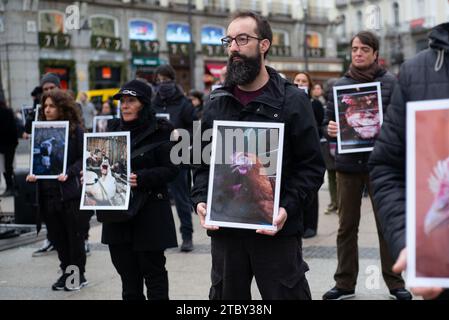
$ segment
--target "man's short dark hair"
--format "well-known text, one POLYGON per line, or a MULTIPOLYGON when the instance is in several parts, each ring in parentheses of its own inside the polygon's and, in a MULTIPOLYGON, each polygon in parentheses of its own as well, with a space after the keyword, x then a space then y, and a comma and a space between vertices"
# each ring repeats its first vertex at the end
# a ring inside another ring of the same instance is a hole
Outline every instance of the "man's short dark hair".
POLYGON ((160 66, 156 68, 155 73, 156 77, 158 75, 160 75, 164 76, 174 81, 176 78, 176 73, 172 66, 168 64, 163 64, 165 65, 160 65, 160 66))
MULTIPOLYGON (((239 11, 237 12, 231 16, 230 22, 240 18, 246 18, 248 17, 253 19, 256 21, 257 29, 255 30, 258 36, 259 37, 263 39, 268 39, 270 43, 270 47, 271 47, 272 42, 273 38, 273 35, 271 27, 267 19, 256 13, 251 11, 239 11)), ((269 49, 264 53, 264 58, 266 58, 270 48, 269 49)))
POLYGON ((355 38, 359 38, 359 39, 362 43, 363 44, 368 46, 372 48, 374 52, 379 52, 379 46, 380 46, 378 37, 373 33, 369 31, 362 31, 358 33, 351 39, 350 44, 351 48, 355 38))

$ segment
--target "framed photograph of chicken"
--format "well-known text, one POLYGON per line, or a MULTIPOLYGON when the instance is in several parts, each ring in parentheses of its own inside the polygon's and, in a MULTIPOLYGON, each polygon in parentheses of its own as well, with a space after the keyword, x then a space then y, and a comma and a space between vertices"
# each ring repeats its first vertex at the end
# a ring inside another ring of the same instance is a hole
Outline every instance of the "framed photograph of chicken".
POLYGON ((283 147, 284 123, 239 122, 229 121, 214 121, 212 141, 212 148, 208 192, 208 202, 206 220, 207 225, 226 227, 250 229, 277 230, 273 222, 278 213, 283 147))
POLYGON ((84 140, 83 182, 80 209, 85 210, 127 210, 128 207, 131 189, 128 180, 130 173, 130 136, 129 132, 110 132, 106 133, 90 133, 84 135, 84 140))
POLYGON ((344 86, 337 86, 333 88, 336 120, 339 130, 337 137, 338 145, 338 153, 342 154, 347 153, 367 152, 372 151, 376 139, 380 131, 383 119, 383 114, 380 82, 368 83, 344 86))
POLYGON ((60 174, 65 174, 66 170, 69 127, 69 121, 33 121, 32 126, 31 153, 30 162, 30 175, 35 175, 37 179, 57 179, 60 174))
POLYGON ((415 287, 449 287, 449 253, 448 249, 449 241, 449 100, 432 100, 434 101, 411 102, 407 104, 407 195, 406 211, 407 215, 406 223, 407 243, 407 285, 415 287))

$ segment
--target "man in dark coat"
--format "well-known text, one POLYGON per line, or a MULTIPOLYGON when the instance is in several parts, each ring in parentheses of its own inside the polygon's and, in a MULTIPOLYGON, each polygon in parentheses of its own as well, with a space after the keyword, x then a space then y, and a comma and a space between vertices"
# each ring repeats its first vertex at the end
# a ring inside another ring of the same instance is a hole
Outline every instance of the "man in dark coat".
POLYGON ((214 120, 225 120, 284 123, 285 127, 283 147, 282 172, 278 215, 274 222, 277 227, 277 232, 262 230, 248 230, 207 226, 205 222, 209 175, 209 166, 205 163, 194 169, 194 187, 192 193, 192 198, 202 226, 207 229, 211 239, 212 262, 210 299, 251 299, 250 284, 255 276, 262 299, 311 299, 309 287, 305 275, 309 268, 302 258, 303 209, 307 207, 323 182, 324 164, 321 154, 318 134, 310 101, 306 95, 280 76, 274 69, 265 66, 265 59, 272 42, 272 30, 267 20, 252 12, 243 12, 234 16, 227 30, 227 36, 221 40, 228 50, 228 71, 225 86, 212 92, 211 96, 205 107, 202 120, 202 131, 210 129, 213 125, 214 120))
MULTIPOLYGON (((362 193, 366 184, 370 190, 368 168, 367 164, 370 153, 366 152, 339 154, 337 149, 335 160, 337 176, 339 227, 337 237, 337 245, 338 265, 334 277, 336 283, 334 287, 323 295, 323 299, 328 300, 344 299, 354 296, 358 272, 358 247, 357 243, 362 193)), ((389 104, 392 91, 397 81, 392 74, 381 68, 378 64, 379 42, 376 36, 370 32, 362 31, 351 40, 352 60, 351 66, 345 76, 336 82, 334 86, 340 86, 374 82, 381 82, 381 89, 382 105, 385 109, 389 104)), ((412 298, 410 293, 404 288, 405 284, 400 274, 392 272, 393 260, 382 235, 376 215, 376 222, 379 240, 383 277, 389 289, 391 297, 395 299, 407 300, 412 298)), ((335 121, 334 96, 332 90, 328 100, 325 124, 327 123, 327 133, 331 141, 335 141, 339 130, 335 121)))
MULTIPOLYGON (((417 101, 439 99, 449 99, 449 22, 435 27, 429 35, 430 48, 421 52, 413 58, 405 62, 400 69, 399 82, 395 89, 385 117, 382 129, 369 162, 371 179, 374 195, 374 202, 377 208, 377 212, 384 235, 393 256, 397 260, 394 269, 397 273, 405 270, 406 264, 405 238, 406 212, 406 178, 405 174, 406 148, 406 103, 410 101, 417 101)), ((442 292, 441 288, 416 288, 411 290, 416 294, 430 299, 434 298, 449 299, 449 290, 442 292)))
POLYGON ((14 117, 13 111, 7 107, 6 102, 2 99, 0 102, 0 154, 3 155, 4 161, 4 166, 5 172, 3 173, 5 180, 6 184, 6 188, 5 192, 0 197, 8 197, 14 195, 14 175, 13 164, 15 153, 16 148, 18 144, 16 121, 14 117))
MULTIPOLYGON (((176 83, 176 78, 174 69, 169 65, 160 65, 155 72, 158 83, 157 93, 152 106, 158 117, 158 114, 169 114, 169 120, 175 129, 184 129, 189 131, 191 137, 193 130, 193 122, 196 118, 195 111, 190 101, 184 94, 176 83)), ((190 183, 190 168, 187 166, 182 166, 176 180, 169 184, 170 192, 174 199, 178 215, 181 223, 180 230, 182 237, 181 251, 188 252, 193 250, 192 233, 193 233, 192 214, 192 204, 189 197, 191 188, 190 183)))

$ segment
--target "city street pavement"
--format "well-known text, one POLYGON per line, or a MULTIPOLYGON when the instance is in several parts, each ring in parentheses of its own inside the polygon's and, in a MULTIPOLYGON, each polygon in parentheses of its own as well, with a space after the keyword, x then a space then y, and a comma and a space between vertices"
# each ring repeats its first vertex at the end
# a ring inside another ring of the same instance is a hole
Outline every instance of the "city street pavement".
MULTIPOLYGON (((56 292, 51 290, 51 285, 59 276, 57 254, 52 254, 48 256, 33 258, 31 253, 41 246, 41 241, 0 252, 0 299, 25 299, 29 300, 48 299, 86 300, 103 299, 121 299, 121 281, 111 262, 107 246, 101 244, 101 225, 93 220, 93 226, 90 231, 91 255, 87 258, 86 277, 90 284, 78 292, 56 292)), ((199 224, 196 216, 194 216, 194 251, 190 253, 181 253, 178 248, 166 250, 171 299, 201 300, 208 299, 211 261, 210 250, 210 240, 199 224)), ((338 225, 338 218, 336 214, 324 215, 323 212, 329 201, 328 187, 324 184, 319 193, 320 210, 318 234, 315 238, 304 240, 304 257, 310 268, 307 275, 313 299, 320 299, 323 294, 334 285, 333 275, 336 268, 336 237, 338 225)), ((355 299, 389 299, 388 291, 382 278, 378 249, 378 241, 374 217, 369 198, 363 198, 362 215, 359 234, 359 245, 360 269, 355 299)), ((13 198, 1 202, 3 212, 13 211, 13 198)), ((16 161, 17 168, 27 166, 27 155, 19 154, 16 161)), ((254 280, 253 281, 253 299, 261 299, 254 280)), ((177 228, 179 223, 173 206, 177 228)), ((0 192, 3 192, 4 185, 0 185, 0 192)))

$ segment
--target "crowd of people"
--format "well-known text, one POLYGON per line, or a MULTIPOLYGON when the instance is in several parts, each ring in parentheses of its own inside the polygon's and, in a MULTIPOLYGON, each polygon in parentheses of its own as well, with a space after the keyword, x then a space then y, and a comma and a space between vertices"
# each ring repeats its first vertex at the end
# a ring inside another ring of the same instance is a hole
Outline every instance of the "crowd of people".
MULTIPOLYGON (((338 214, 337 255, 337 269, 334 274, 335 286, 323 295, 323 300, 338 300, 354 296, 358 272, 358 236, 362 197, 366 191, 372 201, 378 235, 383 276, 392 298, 400 300, 413 299, 401 275, 406 265, 405 240, 405 105, 409 101, 449 98, 447 89, 449 68, 448 46, 449 24, 438 25, 430 35, 430 48, 403 64, 398 78, 378 64, 380 44, 376 35, 368 31, 361 31, 350 40, 351 64, 341 79, 329 79, 327 83, 315 82, 307 72, 300 72, 290 81, 265 64, 274 37, 267 19, 252 12, 240 12, 233 16, 222 41, 228 52, 228 62, 219 85, 206 97, 198 90, 185 91, 177 84, 175 70, 169 65, 160 65, 155 72, 156 82, 151 86, 139 79, 127 82, 112 99, 120 101, 120 116, 107 122, 107 131, 129 131, 131 135, 131 152, 144 148, 139 157, 131 159, 131 175, 128 181, 136 194, 144 194, 144 205, 134 197, 129 201, 135 215, 122 222, 103 221, 102 242, 108 245, 112 263, 122 279, 122 299, 169 299, 169 283, 164 250, 178 245, 170 198, 172 198, 180 221, 181 252, 194 251, 192 213, 197 213, 201 225, 210 236, 212 261, 210 299, 251 299, 250 281, 255 277, 262 299, 312 299, 306 273, 310 269, 302 255, 302 239, 314 237, 318 234, 318 193, 327 172, 330 200, 324 214, 338 214), (186 129, 193 137, 193 122, 200 119, 202 132, 212 128, 214 120, 231 120, 236 121, 279 122, 285 125, 279 205, 279 212, 274 221, 277 231, 239 229, 211 226, 206 223, 209 176, 210 167, 205 159, 198 165, 174 165, 170 159, 170 151, 175 142, 169 139, 173 129, 186 129), (333 87, 368 83, 380 82, 384 121, 373 152, 339 153, 337 138, 340 131, 335 110, 333 87)), ((82 181, 83 133, 92 131, 93 116, 114 114, 110 102, 105 100, 98 111, 82 92, 77 103, 71 93, 61 90, 58 75, 46 74, 33 92, 34 105, 41 104, 37 117, 39 121, 66 120, 70 125, 67 172, 56 180, 38 180, 30 174, 26 180, 37 185, 38 222, 45 221, 48 237, 43 246, 32 255, 38 256, 57 249, 62 275, 51 287, 55 290, 78 290, 87 284, 85 269, 90 218, 94 212, 80 211, 79 206, 82 181), (77 286, 67 285, 68 266, 76 265, 81 273, 77 286)), ((18 137, 29 138, 33 114, 23 128, 16 129, 12 111, 0 100, 0 152, 5 158, 6 197, 14 194, 14 176, 12 164, 18 137)), ((441 288, 412 288, 414 294, 433 299, 448 299, 448 291, 441 288)))

